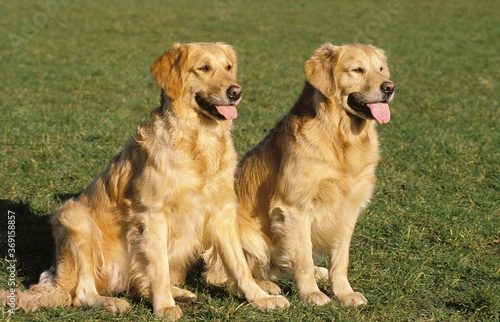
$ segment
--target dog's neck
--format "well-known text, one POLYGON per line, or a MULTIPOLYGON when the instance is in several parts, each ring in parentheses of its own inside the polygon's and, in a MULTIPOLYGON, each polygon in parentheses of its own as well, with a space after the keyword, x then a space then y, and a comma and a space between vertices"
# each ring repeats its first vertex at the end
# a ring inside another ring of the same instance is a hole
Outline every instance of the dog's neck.
POLYGON ((168 107, 169 107, 172 101, 166 94, 164 90, 161 90, 160 99, 160 105, 162 109, 163 110, 164 110, 168 107))
POLYGON ((322 95, 326 99, 319 91, 308 82, 306 81, 302 92, 295 104, 293 108, 291 109, 290 113, 299 117, 304 118, 304 117, 313 119, 317 116, 318 112, 319 105, 317 101, 318 98, 315 96, 322 95))
POLYGON ((339 126, 341 131, 348 136, 353 136, 355 137, 361 134, 367 129, 373 126, 373 121, 364 119, 349 113, 340 107, 341 101, 333 102, 338 98, 332 97, 327 97, 307 81, 306 81, 302 92, 291 111, 289 113, 307 121, 307 119, 311 120, 322 117, 326 117, 330 119, 330 122, 336 126, 339 126), (339 105, 339 109, 335 107, 339 105))

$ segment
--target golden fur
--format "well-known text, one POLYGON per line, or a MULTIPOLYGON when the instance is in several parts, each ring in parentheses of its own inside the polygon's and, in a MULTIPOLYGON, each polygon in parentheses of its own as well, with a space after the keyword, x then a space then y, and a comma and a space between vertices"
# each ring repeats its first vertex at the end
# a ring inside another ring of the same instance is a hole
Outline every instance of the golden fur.
POLYGON ((174 45, 153 63, 151 70, 162 90, 162 105, 154 110, 147 121, 138 127, 134 136, 96 179, 74 200, 69 201, 56 211, 52 219, 56 250, 53 268, 41 275, 40 282, 26 291, 17 293, 18 307, 30 311, 38 308, 63 305, 84 306, 99 306, 116 313, 126 312, 131 308, 125 300, 103 295, 108 293, 135 292, 151 299, 156 316, 176 320, 182 315, 174 300, 189 301, 197 298, 192 292, 179 288, 178 284, 183 284, 189 267, 203 255, 208 264, 221 263, 216 269, 225 273, 238 292, 260 309, 269 309, 288 306, 288 302, 284 297, 267 295, 254 281, 242 251, 236 218, 236 197, 233 186, 236 155, 230 134, 231 123, 241 96, 241 89, 236 82, 236 53, 230 46, 222 43, 191 43, 174 45))
POLYGON ((294 278, 300 298, 306 302, 322 306, 331 299, 319 290, 315 278, 328 277, 334 294, 342 306, 355 306, 367 303, 363 294, 353 291, 347 279, 350 240, 360 211, 368 205, 374 187, 376 166, 379 160, 378 139, 375 127, 374 115, 384 124, 390 115, 388 103, 393 97, 394 85, 389 79, 389 72, 384 51, 369 45, 354 44, 341 46, 325 44, 314 52, 305 65, 306 82, 302 94, 292 109, 260 143, 245 155, 237 168, 235 189, 239 199, 238 219, 243 247, 254 276, 265 281, 260 285, 266 288, 273 285, 270 281, 285 273, 294 278), (313 255, 317 250, 324 253, 330 257, 330 269, 314 267, 313 255), (372 107, 373 116, 368 105, 372 107))

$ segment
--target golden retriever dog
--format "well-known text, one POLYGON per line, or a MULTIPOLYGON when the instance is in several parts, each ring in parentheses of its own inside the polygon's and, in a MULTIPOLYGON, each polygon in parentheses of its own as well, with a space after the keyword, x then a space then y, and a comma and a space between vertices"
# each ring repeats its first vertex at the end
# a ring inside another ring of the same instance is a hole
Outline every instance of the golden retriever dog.
MULTIPOLYGON (((384 51, 369 45, 353 44, 338 46, 326 43, 315 51, 305 65, 306 82, 302 93, 292 109, 260 143, 245 155, 239 164, 236 173, 235 190, 239 199, 238 219, 243 247, 254 277, 265 280, 262 286, 267 289, 272 281, 284 273, 294 279, 301 300, 317 305, 327 304, 331 299, 318 289, 316 278, 328 277, 333 294, 342 306, 356 306, 368 303, 363 294, 353 291, 347 277, 350 242, 359 213, 369 204, 375 181, 375 171, 379 158, 376 122, 385 123, 390 120, 389 103, 394 95, 395 85, 391 81, 384 51), (315 267, 313 257, 317 251, 329 256, 329 269, 315 267)), ((277 285, 269 290, 275 292, 277 285)))
POLYGON ((19 308, 29 311, 39 308, 65 305, 82 306, 97 306, 116 313, 126 312, 131 308, 126 300, 106 295, 124 292, 135 292, 151 299, 154 312, 157 317, 177 320, 182 314, 175 301, 189 301, 196 298, 195 294, 178 286, 184 283, 188 268, 203 255, 208 264, 220 262, 228 279, 240 294, 260 309, 282 308, 289 304, 283 296, 269 295, 256 284, 245 258, 239 237, 237 221, 237 200, 233 185, 236 165, 236 154, 230 133, 233 119, 237 117, 236 107, 241 100, 242 90, 236 81, 237 69, 236 54, 232 47, 223 43, 175 44, 152 64, 151 71, 162 90, 161 103, 107 167, 81 194, 77 199, 66 202, 52 217, 55 256, 53 268, 41 274, 40 282, 26 291, 18 291, 16 298, 19 308))

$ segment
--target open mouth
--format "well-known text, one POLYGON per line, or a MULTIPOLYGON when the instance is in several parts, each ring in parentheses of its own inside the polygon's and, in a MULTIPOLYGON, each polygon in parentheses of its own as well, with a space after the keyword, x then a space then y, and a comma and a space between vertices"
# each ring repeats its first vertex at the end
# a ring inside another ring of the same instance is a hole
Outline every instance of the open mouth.
POLYGON ((203 98, 198 94, 195 95, 195 100, 200 107, 207 112, 212 115, 220 119, 225 120, 231 120, 237 118, 237 110, 235 105, 216 105, 209 102, 203 98))
POLYGON ((366 103, 358 101, 353 94, 350 94, 347 101, 348 105, 355 111, 364 116, 368 118, 375 119, 381 124, 389 122, 391 114, 389 105, 385 102, 374 102, 366 103))

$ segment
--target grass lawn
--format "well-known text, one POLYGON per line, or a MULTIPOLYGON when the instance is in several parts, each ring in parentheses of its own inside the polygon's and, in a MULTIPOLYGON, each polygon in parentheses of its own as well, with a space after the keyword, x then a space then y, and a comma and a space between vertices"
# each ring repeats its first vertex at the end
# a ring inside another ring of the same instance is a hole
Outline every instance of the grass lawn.
MULTIPOLYGON (((15 213, 17 284, 28 288, 50 264, 53 246, 48 219, 52 210, 88 185, 118 151, 137 126, 159 102, 159 89, 149 71, 150 64, 174 41, 226 41, 239 52, 239 81, 245 92, 233 132, 240 156, 264 137, 265 133, 291 107, 303 87, 303 65, 314 49, 324 42, 339 44, 353 42, 371 43, 386 50, 397 90, 390 123, 379 127, 383 159, 378 169, 378 182, 371 206, 362 214, 353 236, 350 266, 351 286, 365 294, 370 304, 361 308, 343 309, 336 302, 317 308, 299 302, 292 281, 279 281, 292 306, 285 310, 262 313, 220 288, 206 285, 196 267, 190 274, 186 287, 199 295, 198 302, 180 305, 186 321, 500 321, 500 114, 499 105, 500 45, 499 2, 494 0, 419 1, 395 0, 384 2, 360 1, 243 1, 239 0, 189 1, 123 1, 15 0, 0 3, 0 287, 6 287, 9 279, 7 233, 9 212, 15 213)), ((154 321, 149 300, 128 297, 133 311, 120 317, 95 309, 56 309, 11 315, 0 307, 0 319, 9 321, 154 321)), ((329 293, 326 282, 319 286, 329 293)))

